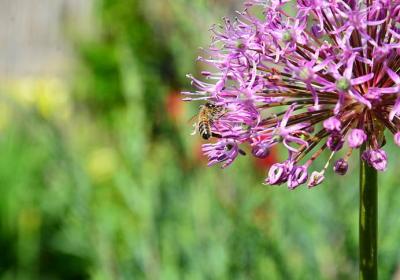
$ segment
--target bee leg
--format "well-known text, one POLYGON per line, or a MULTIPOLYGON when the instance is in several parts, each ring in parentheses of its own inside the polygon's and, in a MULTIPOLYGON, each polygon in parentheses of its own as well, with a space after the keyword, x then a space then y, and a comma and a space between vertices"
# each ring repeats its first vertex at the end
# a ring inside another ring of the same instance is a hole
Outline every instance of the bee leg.
POLYGON ((193 130, 191 134, 189 135, 195 135, 197 131, 197 125, 199 124, 195 123, 193 125, 193 130))
POLYGON ((245 152, 241 149, 238 150, 238 151, 241 155, 245 156, 246 154, 246 152, 245 152))
POLYGON ((222 138, 222 135, 212 132, 212 137, 218 138, 222 138))

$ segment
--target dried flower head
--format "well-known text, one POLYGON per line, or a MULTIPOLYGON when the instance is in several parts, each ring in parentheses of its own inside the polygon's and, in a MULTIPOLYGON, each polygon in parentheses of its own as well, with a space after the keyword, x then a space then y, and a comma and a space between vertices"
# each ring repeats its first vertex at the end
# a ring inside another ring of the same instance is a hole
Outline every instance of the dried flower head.
POLYGON ((197 92, 187 93, 187 100, 207 100, 225 108, 225 113, 212 123, 212 130, 221 137, 215 144, 204 144, 204 150, 210 159, 210 165, 221 161, 225 167, 236 159, 241 145, 249 143, 255 157, 265 157, 272 146, 283 143, 288 152, 288 158, 283 162, 272 165, 265 182, 272 185, 286 183, 291 190, 308 181, 310 188, 320 184, 324 179, 324 173, 333 157, 340 154, 333 167, 336 173, 343 175, 347 172, 349 158, 353 150, 365 145, 366 149, 361 158, 377 170, 385 170, 387 166, 387 157, 382 147, 385 143, 384 132, 387 128, 394 136, 395 143, 400 145, 400 1, 383 0, 253 0, 245 3, 246 9, 233 21, 225 19, 224 25, 212 27, 214 38, 205 58, 200 56, 199 60, 216 68, 215 73, 203 72, 203 81, 189 76, 197 88, 197 92), (310 166, 325 150, 330 153, 329 159, 321 171, 313 171, 308 177, 310 166), (257 12, 262 9, 262 16, 257 12))

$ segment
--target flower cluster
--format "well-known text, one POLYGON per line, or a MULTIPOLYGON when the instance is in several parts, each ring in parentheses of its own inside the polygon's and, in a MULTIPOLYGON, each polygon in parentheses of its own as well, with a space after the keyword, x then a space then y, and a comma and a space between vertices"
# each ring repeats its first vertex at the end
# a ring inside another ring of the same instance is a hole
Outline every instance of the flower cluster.
POLYGON ((225 166, 231 164, 239 154, 241 144, 251 144, 252 154, 257 157, 265 157, 272 146, 282 143, 288 152, 288 158, 284 162, 274 164, 269 171, 265 183, 273 185, 287 183, 289 190, 307 182, 310 188, 324 181, 324 174, 334 157, 333 170, 342 176, 348 171, 348 162, 353 150, 363 147, 362 159, 376 170, 383 171, 387 166, 387 156, 382 147, 385 143, 384 131, 388 129, 394 136, 395 144, 400 144, 400 0, 253 0, 245 3, 245 10, 234 20, 224 19, 224 24, 212 28, 214 36, 210 48, 205 51, 207 55, 198 59, 202 62, 211 65, 215 72, 202 72, 204 78, 200 80, 189 76, 198 91, 185 93, 188 100, 205 100, 225 108, 225 113, 211 124, 213 132, 221 137, 214 143, 204 144, 203 150, 210 160, 210 165, 220 162, 225 166), (330 151, 329 159, 322 170, 310 172, 310 165, 325 151, 330 151))

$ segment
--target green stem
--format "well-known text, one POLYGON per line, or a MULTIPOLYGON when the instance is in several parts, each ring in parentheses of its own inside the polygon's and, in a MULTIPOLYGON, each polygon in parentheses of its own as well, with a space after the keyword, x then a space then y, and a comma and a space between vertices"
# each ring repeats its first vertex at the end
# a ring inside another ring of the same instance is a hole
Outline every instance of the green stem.
POLYGON ((361 158, 361 154, 365 149, 365 145, 360 151, 360 189, 359 222, 359 238, 360 246, 359 244, 360 264, 359 269, 360 271, 359 280, 374 280, 378 279, 377 266, 377 194, 377 171, 364 162, 361 158))

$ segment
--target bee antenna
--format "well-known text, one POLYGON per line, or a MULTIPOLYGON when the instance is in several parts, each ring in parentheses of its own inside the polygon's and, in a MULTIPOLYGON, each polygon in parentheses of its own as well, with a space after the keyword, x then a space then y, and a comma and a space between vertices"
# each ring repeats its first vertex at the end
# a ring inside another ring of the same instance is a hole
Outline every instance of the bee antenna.
POLYGON ((212 137, 218 138, 222 138, 222 135, 212 132, 212 137))

